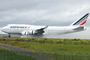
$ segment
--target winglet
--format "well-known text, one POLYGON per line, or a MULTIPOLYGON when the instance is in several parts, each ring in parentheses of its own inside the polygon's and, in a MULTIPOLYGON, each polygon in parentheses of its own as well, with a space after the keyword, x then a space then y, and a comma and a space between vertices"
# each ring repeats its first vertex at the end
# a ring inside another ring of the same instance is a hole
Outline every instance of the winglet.
POLYGON ((49 26, 48 25, 43 28, 45 29, 49 26))

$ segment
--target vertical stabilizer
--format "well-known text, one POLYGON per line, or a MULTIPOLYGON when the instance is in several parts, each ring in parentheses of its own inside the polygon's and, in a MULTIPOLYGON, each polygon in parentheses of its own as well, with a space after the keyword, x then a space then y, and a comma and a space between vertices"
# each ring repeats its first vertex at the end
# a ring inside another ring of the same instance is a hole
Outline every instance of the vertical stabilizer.
POLYGON ((89 13, 86 14, 81 18, 70 25, 70 26, 79 25, 84 25, 86 22, 89 15, 89 13))

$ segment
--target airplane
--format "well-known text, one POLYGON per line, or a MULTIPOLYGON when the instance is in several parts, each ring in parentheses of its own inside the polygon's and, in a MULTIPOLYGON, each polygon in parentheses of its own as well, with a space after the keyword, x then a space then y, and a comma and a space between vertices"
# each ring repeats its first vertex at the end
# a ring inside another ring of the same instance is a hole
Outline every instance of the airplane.
POLYGON ((34 25, 20 24, 9 24, 1 29, 1 31, 9 34, 8 38, 9 37, 11 37, 10 34, 19 34, 23 36, 34 35, 42 35, 46 34, 53 35, 58 34, 56 35, 64 34, 77 32, 86 30, 88 28, 84 27, 84 26, 86 22, 89 15, 89 13, 86 14, 81 18, 78 20, 77 20, 70 25, 68 26, 47 26, 49 25, 45 26, 38 26, 34 25))

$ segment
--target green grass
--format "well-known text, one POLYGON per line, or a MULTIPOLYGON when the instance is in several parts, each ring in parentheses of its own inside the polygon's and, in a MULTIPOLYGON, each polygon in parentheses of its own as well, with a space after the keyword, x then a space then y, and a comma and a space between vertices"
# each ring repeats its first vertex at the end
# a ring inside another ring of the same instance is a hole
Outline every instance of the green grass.
POLYGON ((74 39, 48 39, 44 38, 46 39, 34 38, 0 38, 0 43, 1 43, 9 45, 20 48, 25 49, 29 51, 29 47, 32 51, 33 52, 35 53, 36 52, 35 49, 37 50, 39 54, 42 54, 41 50, 46 54, 44 55, 49 56, 49 51, 52 55, 50 56, 54 59, 56 59, 55 55, 56 56, 55 50, 58 54, 59 57, 60 55, 62 60, 64 57, 63 51, 66 55, 67 60, 68 60, 72 59, 72 53, 71 55, 70 50, 74 55, 74 59, 75 59, 79 60, 83 58, 81 57, 77 57, 82 55, 78 52, 80 51, 82 53, 86 60, 89 60, 90 58, 87 58, 90 56, 86 53, 89 53, 90 55, 90 40, 86 40, 74 39), (71 58, 69 58, 70 56, 71 58))
POLYGON ((27 60, 31 59, 34 60, 38 60, 36 58, 28 55, 26 55, 16 52, 10 50, 4 49, 0 47, 0 60, 24 60, 28 59, 27 60))

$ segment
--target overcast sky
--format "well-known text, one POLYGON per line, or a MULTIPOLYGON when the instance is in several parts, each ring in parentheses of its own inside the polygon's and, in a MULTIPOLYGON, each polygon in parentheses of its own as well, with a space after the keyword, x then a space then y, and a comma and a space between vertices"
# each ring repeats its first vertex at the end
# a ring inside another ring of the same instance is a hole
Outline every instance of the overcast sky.
MULTIPOLYGON (((81 18, 81 17, 87 13, 90 13, 90 0, 0 0, 0 26, 4 26, 8 24, 26 24, 41 25, 51 25, 55 26, 53 25, 60 26, 65 26, 69 25, 76 20, 81 18)), ((89 20, 86 25, 86 26, 90 26, 89 22, 90 22, 89 20)), ((90 17, 87 19, 90 20, 90 17)))
MULTIPOLYGON (((41 25, 48 25, 53 26, 51 25, 55 26, 53 25, 58 26, 65 26, 69 25, 76 20, 80 19, 81 17, 87 13, 90 13, 90 0, 0 0, 0 26, 3 27, 1 26, 6 26, 8 24, 26 24, 41 25)), ((90 17, 89 17, 87 22, 86 25, 86 26, 90 27, 90 17)))

